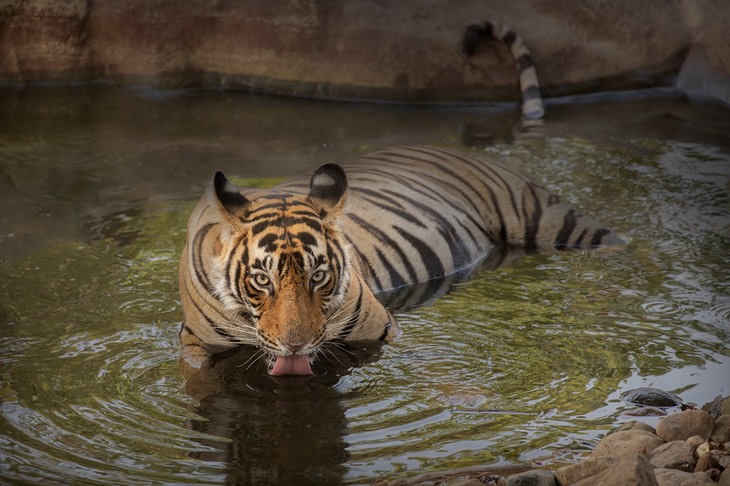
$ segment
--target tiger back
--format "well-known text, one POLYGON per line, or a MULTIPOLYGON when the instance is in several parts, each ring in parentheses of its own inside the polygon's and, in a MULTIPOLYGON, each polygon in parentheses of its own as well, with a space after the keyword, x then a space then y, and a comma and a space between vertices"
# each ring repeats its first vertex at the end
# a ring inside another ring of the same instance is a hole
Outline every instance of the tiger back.
POLYGON ((269 360, 270 374, 311 374, 311 363, 331 341, 390 339, 399 332, 396 322, 377 296, 422 282, 424 293, 435 292, 443 279, 469 270, 497 248, 510 245, 528 248, 586 248, 621 242, 612 232, 566 204, 525 173, 501 161, 442 148, 420 146, 382 149, 340 165, 325 164, 310 177, 295 178, 267 190, 238 189, 219 173, 190 216, 186 242, 180 262, 180 290, 185 319, 181 332, 184 360, 201 367, 212 354, 243 344, 256 345, 269 360))

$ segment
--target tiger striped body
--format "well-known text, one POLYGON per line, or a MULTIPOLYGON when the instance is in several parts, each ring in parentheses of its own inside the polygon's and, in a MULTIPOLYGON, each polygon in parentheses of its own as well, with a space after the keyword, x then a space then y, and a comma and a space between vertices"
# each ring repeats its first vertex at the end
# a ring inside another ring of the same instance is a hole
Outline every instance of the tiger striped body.
POLYGON ((274 374, 312 372, 308 364, 330 340, 387 339, 398 333, 395 321, 378 299, 378 293, 419 283, 429 285, 471 268, 498 246, 512 245, 530 248, 591 247, 619 241, 610 231, 574 210, 524 173, 503 162, 432 147, 407 147, 379 150, 339 166, 329 164, 322 167, 310 178, 295 178, 268 190, 238 190, 219 175, 190 216, 187 241, 180 262, 180 287, 185 319, 181 334, 184 358, 193 363, 214 353, 243 343, 257 346, 272 359, 274 374))

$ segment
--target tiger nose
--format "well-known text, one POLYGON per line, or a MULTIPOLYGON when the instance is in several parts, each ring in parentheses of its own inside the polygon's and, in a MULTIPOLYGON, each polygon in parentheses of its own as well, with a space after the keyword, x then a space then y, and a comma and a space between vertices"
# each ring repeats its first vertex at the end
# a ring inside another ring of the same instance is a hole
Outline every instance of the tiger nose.
POLYGON ((305 344, 304 344, 283 343, 286 348, 294 354, 295 354, 299 351, 304 348, 305 344))

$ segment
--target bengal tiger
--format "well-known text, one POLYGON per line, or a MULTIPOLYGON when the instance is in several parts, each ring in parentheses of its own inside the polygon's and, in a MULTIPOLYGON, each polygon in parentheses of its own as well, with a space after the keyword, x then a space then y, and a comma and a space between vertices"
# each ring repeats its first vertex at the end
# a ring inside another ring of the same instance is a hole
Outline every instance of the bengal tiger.
POLYGON ((208 367, 212 355, 242 345, 257 346, 268 360, 270 375, 312 374, 311 364, 329 342, 343 340, 390 340, 401 333, 395 319, 378 298, 388 292, 422 282, 426 293, 435 292, 442 279, 473 269, 486 256, 505 245, 529 248, 586 248, 621 242, 614 233, 569 206, 525 173, 500 160, 427 145, 380 149, 341 165, 326 163, 308 177, 298 177, 267 190, 234 187, 219 171, 189 217, 186 240, 179 265, 179 280, 184 319, 180 334, 183 361, 194 368, 208 367))

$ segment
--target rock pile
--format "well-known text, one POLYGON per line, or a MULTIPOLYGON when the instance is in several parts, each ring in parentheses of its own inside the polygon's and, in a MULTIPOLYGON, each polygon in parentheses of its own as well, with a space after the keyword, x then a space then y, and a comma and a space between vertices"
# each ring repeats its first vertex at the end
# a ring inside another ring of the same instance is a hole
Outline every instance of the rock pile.
POLYGON ((625 423, 604 437, 584 461, 550 471, 543 469, 534 469, 503 477, 491 471, 478 474, 444 475, 437 480, 408 482, 402 484, 447 484, 451 486, 478 486, 486 484, 498 486, 600 486, 631 485, 686 486, 715 485, 730 486, 730 397, 718 398, 703 410, 692 408, 664 417, 655 428, 645 423, 634 420, 625 423))
POLYGON ((690 408, 678 413, 664 417, 655 428, 638 421, 629 421, 602 439, 586 460, 577 464, 562 467, 553 472, 553 478, 545 478, 544 472, 534 477, 534 471, 529 471, 508 477, 503 484, 507 486, 548 485, 577 486, 626 485, 692 486, 720 484, 730 486, 730 396, 711 403, 708 411, 690 408))

